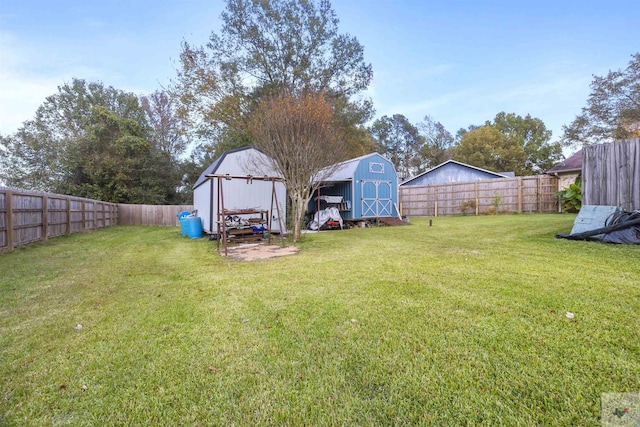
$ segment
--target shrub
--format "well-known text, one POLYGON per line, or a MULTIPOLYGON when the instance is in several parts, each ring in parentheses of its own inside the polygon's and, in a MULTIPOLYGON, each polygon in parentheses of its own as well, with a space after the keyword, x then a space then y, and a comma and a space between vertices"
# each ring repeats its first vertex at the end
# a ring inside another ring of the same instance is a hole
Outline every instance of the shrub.
POLYGON ((466 215, 466 212, 469 210, 475 211, 476 207, 476 202, 474 199, 470 199, 466 201, 462 203, 461 202, 460 209, 463 215, 466 215))
POLYGON ((558 198, 562 208, 566 212, 570 212, 575 213, 579 211, 581 207, 582 202, 581 183, 581 175, 578 175, 574 183, 570 184, 570 186, 554 194, 554 197, 558 198))

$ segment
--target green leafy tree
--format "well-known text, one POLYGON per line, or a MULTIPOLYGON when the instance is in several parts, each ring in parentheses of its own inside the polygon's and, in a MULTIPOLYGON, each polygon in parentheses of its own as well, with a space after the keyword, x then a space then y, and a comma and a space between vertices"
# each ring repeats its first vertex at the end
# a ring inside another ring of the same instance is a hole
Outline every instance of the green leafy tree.
POLYGON ((479 125, 469 125, 467 129, 461 128, 456 132, 455 140, 454 145, 458 144, 461 140, 463 136, 467 133, 479 128, 483 126, 479 125))
POLYGON ((453 150, 454 159, 481 168, 497 172, 514 171, 518 174, 523 173, 524 169, 525 157, 522 147, 516 144, 496 128, 492 126, 488 125, 473 130, 464 134, 460 142, 453 150))
POLYGON ((69 169, 68 160, 76 151, 78 140, 85 135, 95 106, 102 106, 120 117, 145 123, 144 112, 139 106, 137 97, 98 83, 89 83, 79 79, 73 79, 71 83, 67 83, 59 87, 57 93, 46 98, 43 104, 37 109, 33 120, 26 121, 16 133, 5 138, 8 155, 2 163, 2 173, 5 180, 9 185, 46 191, 58 191, 67 179, 69 169))
POLYGON ((97 83, 88 83, 78 78, 57 88, 59 92, 46 98, 44 102, 37 110, 33 120, 25 121, 16 134, 1 138, 7 154, 0 159, 1 179, 9 185, 24 188, 98 198, 113 202, 146 203, 168 203, 175 199, 176 185, 175 175, 165 152, 151 143, 153 135, 137 96, 97 83))
POLYGON ((606 76, 595 76, 591 84, 591 92, 587 101, 587 105, 571 124, 563 127, 562 143, 566 146, 574 146, 640 137, 640 52, 633 55, 626 69, 609 72, 606 76))
POLYGON ((377 144, 378 152, 387 158, 391 161, 400 177, 404 179, 417 173, 423 170, 423 161, 421 153, 425 143, 425 139, 420 133, 417 127, 411 123, 404 115, 398 114, 391 116, 384 116, 376 120, 371 126, 370 131, 377 144))
POLYGON ((159 152, 154 152, 152 145, 146 138, 146 133, 139 123, 131 119, 124 119, 103 107, 97 105, 90 114, 86 131, 77 141, 74 151, 67 160, 69 166, 68 177, 60 186, 64 193, 118 203, 139 203, 158 204, 163 202, 164 192, 155 176, 156 173, 163 173, 162 168, 156 170, 156 162, 159 152))
POLYGON ((525 175, 538 174, 550 168, 562 159, 562 147, 558 142, 550 143, 551 133, 540 119, 534 118, 529 115, 523 117, 518 115, 501 112, 497 114, 493 121, 487 121, 484 126, 470 126, 468 130, 460 129, 457 135, 459 139, 455 147, 452 151, 455 159, 479 167, 499 172, 513 171, 518 175, 525 175), (475 150, 485 150, 482 152, 475 152, 475 150))
POLYGON ((63 163, 64 153, 62 145, 50 135, 46 127, 40 122, 31 120, 25 122, 15 134, 2 137, 1 142, 5 147, 5 152, 0 158, 0 180, 6 184, 13 187, 45 191, 55 191, 59 183, 65 179, 65 169, 63 163))
POLYGON ((522 147, 525 158, 523 168, 518 168, 522 174, 534 174, 541 173, 551 168, 562 159, 562 147, 558 142, 551 143, 552 132, 546 128, 542 120, 532 117, 528 114, 524 117, 511 113, 500 112, 495 117, 491 125, 507 137, 509 141, 522 147))
POLYGON ((357 145, 370 143, 363 131, 363 125, 372 115, 372 106, 370 101, 358 99, 354 97, 368 87, 372 77, 371 65, 364 62, 363 47, 354 36, 338 33, 338 19, 328 0, 280 0, 262 1, 226 0, 226 7, 221 16, 223 26, 219 33, 213 32, 206 46, 194 46, 183 42, 178 73, 172 89, 180 101, 180 113, 189 123, 194 134, 200 141, 200 152, 204 153, 202 160, 213 157, 226 149, 251 143, 252 137, 248 130, 249 117, 264 97, 285 90, 292 93, 323 92, 331 99, 337 123, 343 127, 343 137, 352 139, 344 142, 355 152, 362 151, 357 145))

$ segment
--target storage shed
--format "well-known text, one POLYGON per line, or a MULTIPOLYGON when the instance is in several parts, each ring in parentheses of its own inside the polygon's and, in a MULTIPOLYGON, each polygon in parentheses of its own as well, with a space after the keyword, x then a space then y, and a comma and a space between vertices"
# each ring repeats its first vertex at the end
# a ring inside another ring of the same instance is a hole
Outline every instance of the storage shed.
MULTIPOLYGON (((344 220, 356 220, 399 216, 397 205, 398 201, 398 178, 393 164, 378 153, 373 153, 333 165, 320 172, 322 183, 319 193, 321 209, 327 206, 336 206, 344 220)), ((318 195, 317 193, 312 198, 309 204, 308 211, 313 212, 317 211, 318 195)))
POLYGON ((490 171, 460 162, 453 160, 449 160, 424 172, 400 184, 402 186, 422 186, 474 181, 501 178, 513 177, 513 173, 499 173, 490 171))
POLYGON ((249 179, 249 177, 282 177, 271 165, 270 159, 263 152, 252 146, 248 146, 225 152, 204 170, 194 185, 194 208, 197 212, 197 216, 201 218, 204 232, 210 234, 218 234, 219 227, 217 221, 218 210, 223 208, 219 204, 219 182, 210 175, 244 176, 248 179, 221 179, 220 184, 222 188, 224 209, 240 212, 254 211, 246 214, 237 214, 240 218, 245 219, 255 217, 257 212, 273 220, 272 231, 280 232, 278 217, 278 211, 275 207, 271 210, 274 188, 281 221, 284 227, 286 215, 286 189, 283 181, 249 179))

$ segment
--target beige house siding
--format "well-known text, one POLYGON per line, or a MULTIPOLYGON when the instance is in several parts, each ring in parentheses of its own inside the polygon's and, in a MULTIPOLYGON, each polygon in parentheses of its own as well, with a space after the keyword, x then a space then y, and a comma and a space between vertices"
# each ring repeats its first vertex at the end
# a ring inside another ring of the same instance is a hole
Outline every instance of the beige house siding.
POLYGON ((575 183, 575 181, 580 172, 581 171, 572 171, 574 172, 562 173, 558 173, 558 191, 568 188, 571 184, 575 183))

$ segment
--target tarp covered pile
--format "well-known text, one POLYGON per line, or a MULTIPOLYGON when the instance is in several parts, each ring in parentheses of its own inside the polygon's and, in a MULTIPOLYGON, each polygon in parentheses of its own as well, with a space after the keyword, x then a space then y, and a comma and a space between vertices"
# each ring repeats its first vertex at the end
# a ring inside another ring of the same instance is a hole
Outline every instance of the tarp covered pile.
POLYGON ((555 236, 558 238, 563 238, 573 240, 599 240, 609 243, 632 244, 640 244, 640 210, 630 211, 620 210, 608 216, 603 227, 597 228, 593 230, 570 234, 559 234, 555 236))
POLYGON ((338 209, 335 207, 331 207, 315 213, 313 220, 309 223, 308 228, 311 230, 316 230, 321 229, 326 223, 330 221, 334 221, 339 223, 341 230, 343 227, 343 220, 338 209))

